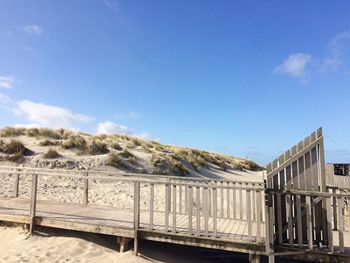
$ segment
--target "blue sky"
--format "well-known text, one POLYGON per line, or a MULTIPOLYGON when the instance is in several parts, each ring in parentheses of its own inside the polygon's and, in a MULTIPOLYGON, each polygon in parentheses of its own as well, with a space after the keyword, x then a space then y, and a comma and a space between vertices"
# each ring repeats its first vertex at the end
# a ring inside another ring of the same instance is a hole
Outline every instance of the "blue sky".
POLYGON ((65 127, 91 132, 121 132, 160 140, 162 143, 182 145, 251 158, 263 164, 268 162, 319 126, 324 126, 327 161, 350 161, 350 21, 348 1, 212 1, 114 0, 36 1, 0 0, 0 126, 15 125, 65 127))

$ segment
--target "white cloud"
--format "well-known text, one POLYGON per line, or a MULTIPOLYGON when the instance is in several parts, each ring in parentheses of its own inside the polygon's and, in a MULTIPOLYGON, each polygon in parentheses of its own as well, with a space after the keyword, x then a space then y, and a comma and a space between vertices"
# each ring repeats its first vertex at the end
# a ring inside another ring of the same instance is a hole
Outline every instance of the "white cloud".
POLYGON ((106 121, 98 124, 98 126, 97 133, 106 134, 127 134, 131 135, 133 133, 125 126, 114 123, 110 121, 106 121))
POLYGON ((42 26, 34 24, 32 25, 28 25, 24 26, 23 30, 27 33, 30 34, 41 35, 43 31, 43 30, 42 26))
POLYGON ((66 109, 60 107, 48 105, 40 103, 35 103, 27 100, 23 100, 17 103, 17 115, 21 115, 25 117, 27 121, 35 123, 36 125, 55 128, 62 128, 60 127, 68 128, 72 128, 72 125, 76 123, 85 123, 93 121, 95 118, 79 114, 75 114, 66 109))
POLYGON ((0 88, 11 89, 15 86, 14 85, 17 81, 15 77, 10 75, 6 76, 2 75, 0 75, 0 88))
POLYGON ((142 117, 144 115, 141 113, 136 112, 132 111, 127 112, 129 113, 121 114, 117 114, 113 117, 118 120, 131 119, 137 119, 142 117))
POLYGON ((278 73, 285 74, 289 75, 293 77, 300 78, 304 76, 307 65, 312 61, 312 56, 309 54, 301 53, 297 53, 289 56, 282 64, 277 67, 276 67, 274 71, 278 73))

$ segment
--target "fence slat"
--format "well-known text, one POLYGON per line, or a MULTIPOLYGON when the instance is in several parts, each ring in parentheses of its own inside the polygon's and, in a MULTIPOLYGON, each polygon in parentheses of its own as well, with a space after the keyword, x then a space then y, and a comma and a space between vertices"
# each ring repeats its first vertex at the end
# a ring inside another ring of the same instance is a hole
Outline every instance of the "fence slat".
POLYGON ((246 190, 246 214, 248 225, 248 239, 249 241, 252 240, 252 227, 251 210, 251 192, 250 190, 246 190))
POLYGON ((281 245, 283 243, 282 232, 283 227, 282 224, 282 219, 281 202, 281 195, 279 192, 277 195, 277 209, 274 211, 277 211, 277 227, 278 237, 278 241, 281 245))
POLYGON ((165 215, 165 232, 168 232, 169 228, 169 218, 170 202, 170 185, 171 184, 167 183, 165 185, 165 215))
POLYGON ((313 236, 312 234, 313 230, 312 217, 311 213, 312 209, 311 202, 311 198, 310 196, 306 196, 306 214, 307 228, 307 232, 308 246, 311 251, 313 248, 313 236))
POLYGON ((242 188, 242 183, 238 184, 240 185, 239 194, 239 201, 240 215, 240 219, 243 220, 243 200, 242 191, 241 186, 242 188))
POLYGON ((227 190, 226 188, 227 197, 227 201, 226 199, 227 205, 226 204, 227 208, 225 209, 227 209, 226 213, 228 214, 226 214, 228 219, 232 218, 231 217, 230 212, 230 186, 229 188, 230 184, 229 182, 225 183, 227 184, 227 190))
POLYGON ((220 190, 220 211, 221 209, 220 217, 223 218, 224 218, 224 195, 223 182, 220 182, 221 187, 220 190))
POLYGON ((236 184, 237 183, 233 182, 233 186, 232 193, 233 191, 232 195, 233 193, 232 198, 232 205, 233 215, 233 219, 237 219, 237 206, 236 202, 237 204, 236 199, 236 184))
POLYGON ((196 224, 197 236, 200 236, 200 187, 196 187, 196 224))
POLYGON ((287 201, 288 217, 288 235, 289 245, 292 246, 294 245, 294 240, 293 225, 293 221, 292 206, 293 206, 292 202, 292 198, 290 194, 289 193, 286 197, 287 201))
POLYGON ((172 188, 173 188, 173 189, 172 193, 173 192, 172 204, 173 208, 172 206, 173 223, 173 232, 176 233, 176 217, 177 213, 176 215, 177 208, 176 210, 177 206, 177 189, 175 183, 172 188))
POLYGON ((208 188, 206 187, 204 187, 204 210, 203 208, 204 212, 204 227, 205 235, 208 236, 208 214, 209 210, 208 203, 208 197, 209 193, 208 192, 208 188))
POLYGON ((192 186, 188 186, 188 192, 187 190, 188 194, 188 230, 190 235, 192 235, 192 223, 193 201, 192 190, 192 186))
POLYGON ((14 197, 17 198, 19 194, 19 185, 20 175, 21 174, 17 173, 15 175, 15 180, 14 193, 14 197))
POLYGON ((332 214, 331 201, 331 197, 327 197, 326 200, 327 218, 327 227, 328 245, 328 249, 331 253, 332 252, 334 251, 333 242, 332 222, 332 214))
MULTIPOLYGON (((257 226, 257 242, 261 242, 261 222, 262 204, 262 200, 261 196, 262 194, 260 190, 256 191, 257 203, 257 220, 256 218, 257 226)), ((253 202, 255 201, 253 198, 253 202)))
POLYGON ((33 174, 32 177, 31 193, 30 210, 30 233, 33 233, 34 227, 36 210, 37 194, 37 182, 38 178, 37 174, 33 174))
POLYGON ((302 219, 301 212, 301 199, 300 195, 296 195, 296 200, 297 224, 297 230, 298 244, 301 248, 303 244, 302 227, 302 222, 301 217, 302 219))
POLYGON ((216 238, 217 236, 217 189, 215 188, 212 189, 213 199, 213 211, 212 215, 213 219, 213 237, 216 238))
POLYGON ((154 185, 152 182, 150 185, 150 229, 153 230, 154 226, 153 228, 154 216, 154 185))
POLYGON ((339 197, 337 198, 338 202, 338 224, 339 244, 339 248, 340 252, 344 252, 344 221, 343 217, 344 217, 343 213, 344 207, 344 197, 339 197))

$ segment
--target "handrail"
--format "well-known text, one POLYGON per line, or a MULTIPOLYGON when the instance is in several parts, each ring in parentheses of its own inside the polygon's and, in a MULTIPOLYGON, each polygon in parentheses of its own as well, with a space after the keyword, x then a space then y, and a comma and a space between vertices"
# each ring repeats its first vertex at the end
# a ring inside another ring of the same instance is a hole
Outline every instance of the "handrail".
MULTIPOLYGON (((253 181, 239 181, 224 179, 217 179, 205 178, 191 177, 173 176, 163 175, 151 174, 141 173, 119 172, 98 171, 96 170, 75 170, 59 169, 37 168, 27 167, 5 166, 0 166, 0 172, 2 172, 2 169, 11 169, 16 170, 13 172, 20 170, 30 171, 34 172, 39 171, 39 172, 46 171, 51 174, 54 170, 54 173, 81 173, 85 174, 87 172, 90 174, 104 174, 112 176, 122 176, 120 177, 136 176, 141 178, 146 177, 144 178, 170 179, 180 180, 187 181, 201 181, 208 182, 212 181, 219 182, 223 182, 246 183, 252 183, 258 185, 263 185, 263 182, 253 181)), ((10 172, 7 170, 5 170, 5 172, 10 172)))

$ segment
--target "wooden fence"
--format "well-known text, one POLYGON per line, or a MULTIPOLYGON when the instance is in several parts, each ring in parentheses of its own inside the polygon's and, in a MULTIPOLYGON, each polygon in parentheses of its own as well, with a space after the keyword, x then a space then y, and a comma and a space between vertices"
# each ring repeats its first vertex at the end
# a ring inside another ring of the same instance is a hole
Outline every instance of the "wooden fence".
POLYGON ((133 222, 135 231, 145 226, 148 230, 156 230, 165 233, 180 233, 184 235, 221 239, 218 222, 220 220, 238 220, 247 222, 247 235, 243 239, 248 242, 263 242, 263 225, 265 221, 264 196, 264 190, 262 182, 241 182, 225 180, 215 180, 199 178, 185 178, 149 175, 141 175, 125 173, 116 173, 93 171, 73 171, 10 167, 0 167, 0 176, 5 177, 11 177, 11 187, 5 190, 12 192, 10 198, 23 198, 20 190, 24 184, 31 184, 30 196, 24 198, 30 198, 31 202, 29 215, 31 220, 31 230, 33 229, 37 200, 45 200, 45 189, 51 187, 46 179, 53 177, 57 178, 51 183, 58 186, 62 180, 70 180, 78 182, 80 187, 76 188, 76 193, 80 198, 79 203, 86 206, 96 205, 91 197, 90 190, 95 181, 114 183, 121 182, 133 188, 132 202, 125 209, 133 210, 133 222), (164 225, 155 227, 155 214, 161 212, 164 217, 164 225), (149 221, 141 227, 140 220, 140 213, 148 213, 149 221), (163 197, 161 201, 155 199, 160 192, 163 197), (179 227, 179 217, 182 221, 179 227))

